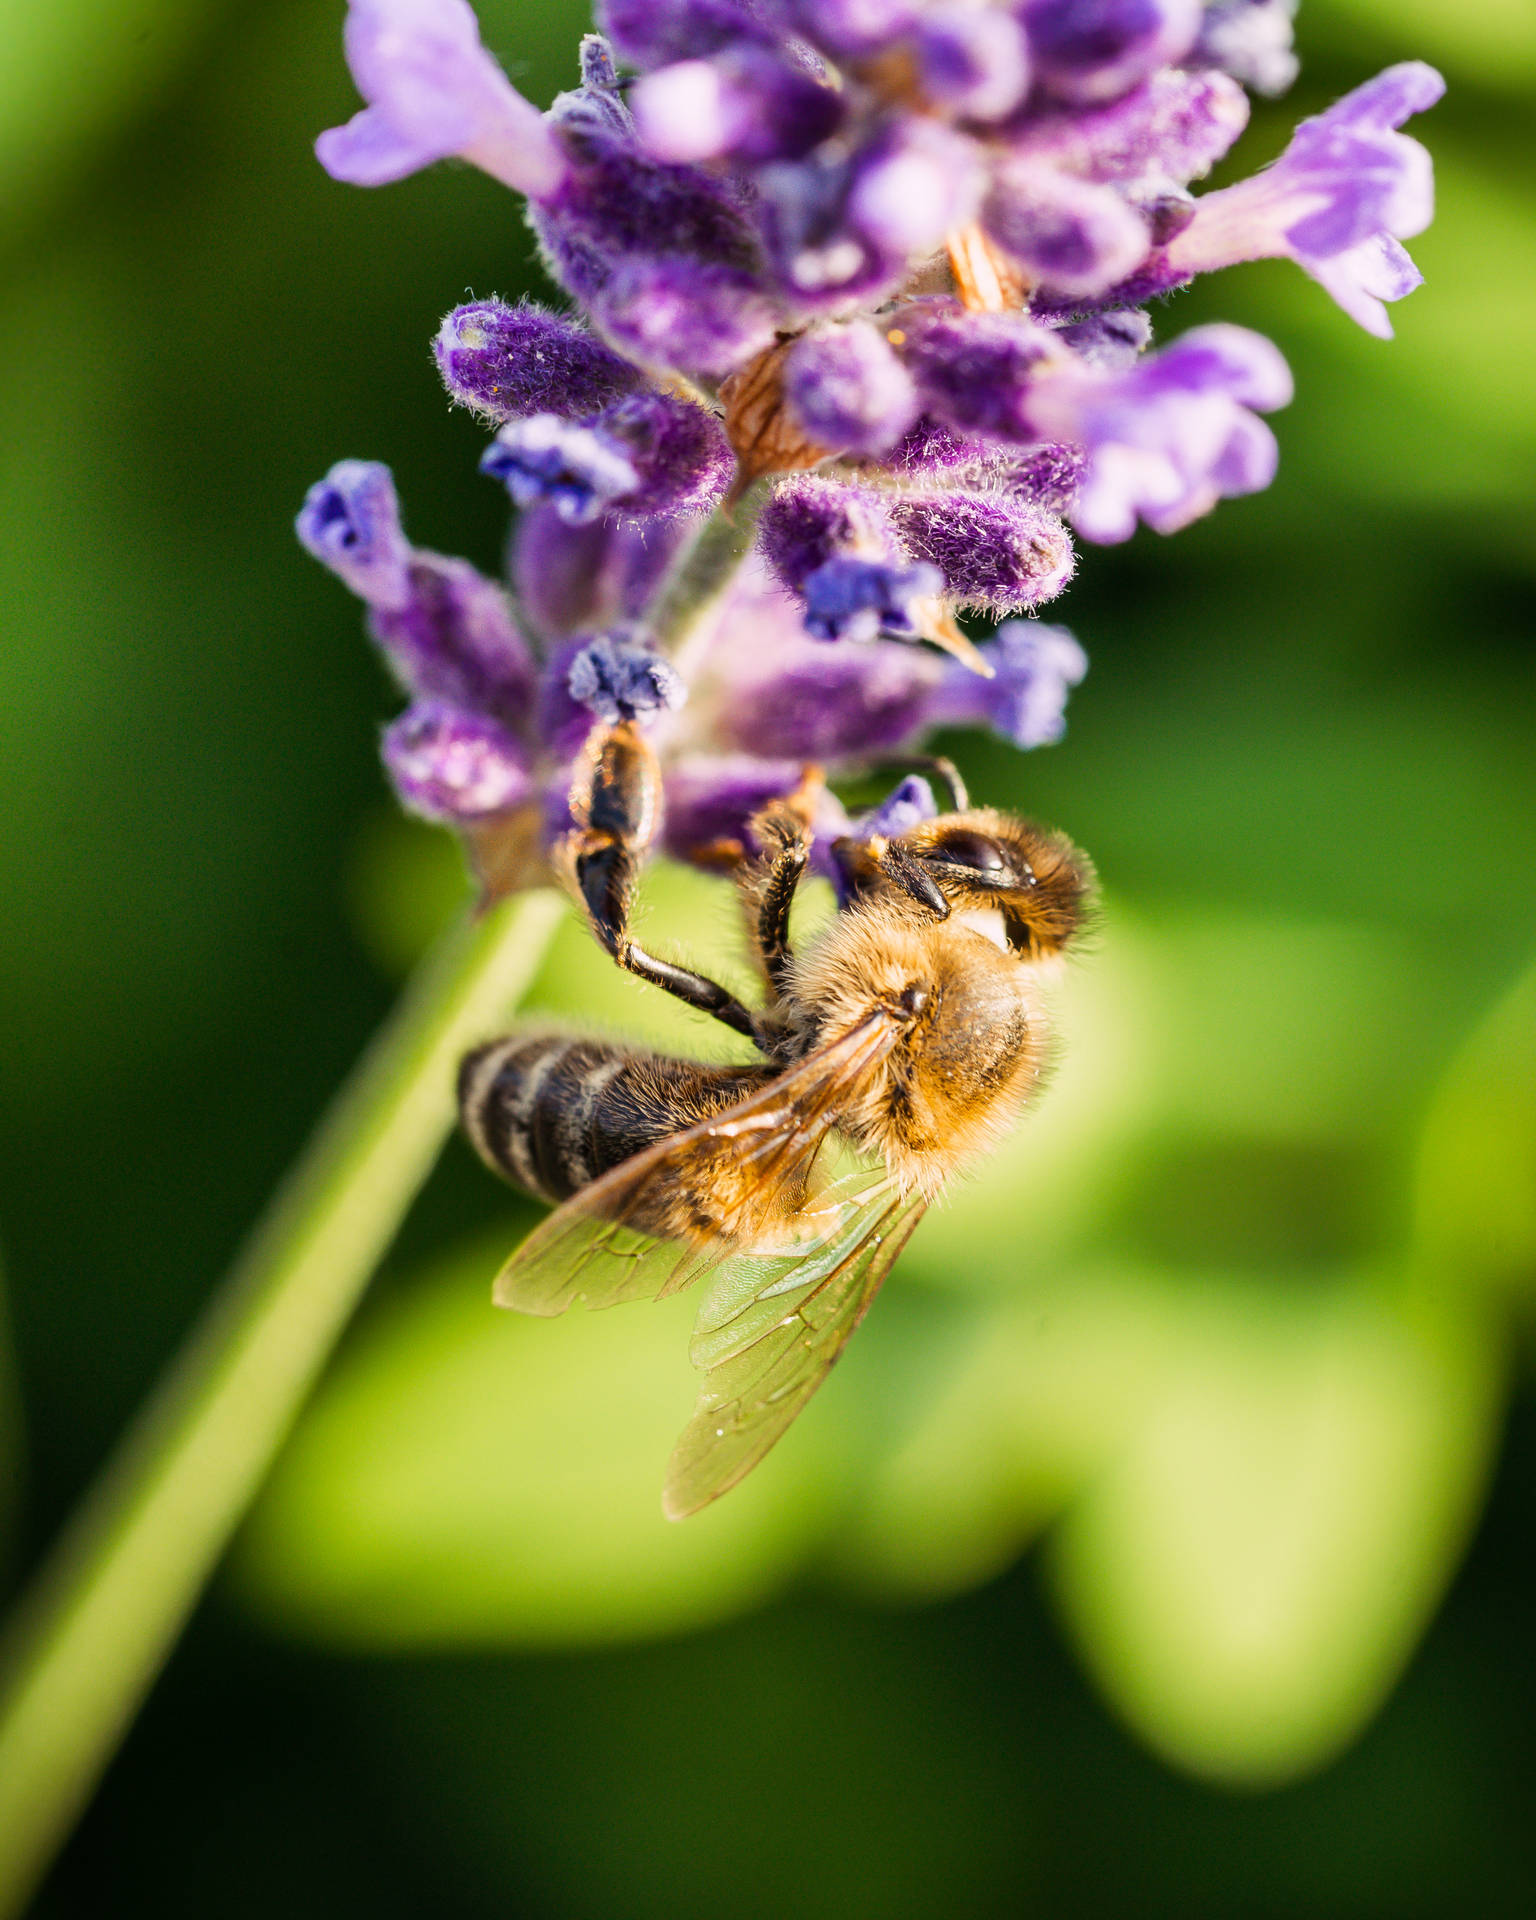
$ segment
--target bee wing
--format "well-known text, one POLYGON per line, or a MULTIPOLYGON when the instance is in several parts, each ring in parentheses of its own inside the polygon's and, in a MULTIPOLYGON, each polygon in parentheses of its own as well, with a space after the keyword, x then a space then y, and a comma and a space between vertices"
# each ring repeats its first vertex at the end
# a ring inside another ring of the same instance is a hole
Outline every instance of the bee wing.
POLYGON ((891 1050, 899 1029, 889 1016, 878 1011, 730 1108, 629 1158, 566 1201, 533 1231, 502 1268, 492 1292, 497 1305, 543 1316, 559 1315, 578 1299, 595 1308, 676 1291, 776 1226, 798 1246, 833 1229, 832 1214, 817 1210, 802 1229, 797 1211, 815 1154, 865 1073, 891 1050), (718 1233, 709 1244, 659 1238, 638 1223, 654 1217, 657 1197, 678 1187, 734 1196, 718 1233))
POLYGON ((830 1371, 920 1219, 926 1203, 920 1194, 901 1194, 890 1181, 864 1172, 836 1188, 806 1221, 820 1215, 827 1225, 796 1252, 760 1258, 740 1255, 722 1265, 700 1308, 690 1355, 708 1375, 694 1414, 672 1454, 663 1502, 669 1518, 684 1519, 736 1485, 779 1440, 830 1371))

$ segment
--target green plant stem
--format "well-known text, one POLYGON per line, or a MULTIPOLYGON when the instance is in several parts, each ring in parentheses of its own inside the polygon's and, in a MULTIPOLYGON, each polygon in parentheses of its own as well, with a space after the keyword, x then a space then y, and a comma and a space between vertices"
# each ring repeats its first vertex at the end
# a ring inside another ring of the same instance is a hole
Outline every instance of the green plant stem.
POLYGON ((564 909, 559 895, 543 891, 525 895, 460 928, 431 956, 337 1100, 209 1311, 25 1598, 11 1632, 0 1718, 0 1917, 19 1913, 79 1814, 170 1650, 402 1219, 433 1165, 453 1121, 455 1066, 466 1047, 495 1029, 531 983, 564 909))
POLYGON ((703 522, 693 543, 683 551, 652 605, 646 621, 662 645, 688 676, 693 642, 703 634, 733 583, 755 538, 759 519, 768 496, 769 484, 761 480, 750 486, 736 502, 719 507, 703 522))

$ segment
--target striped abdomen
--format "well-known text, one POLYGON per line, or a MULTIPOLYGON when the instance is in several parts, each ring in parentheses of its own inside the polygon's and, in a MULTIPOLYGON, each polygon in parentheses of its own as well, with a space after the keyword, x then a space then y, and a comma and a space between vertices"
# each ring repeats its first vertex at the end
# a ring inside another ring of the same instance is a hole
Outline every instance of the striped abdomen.
POLYGON ((723 1066, 631 1052, 619 1046, 554 1034, 511 1035, 484 1045, 464 1058, 458 1077, 462 1126, 484 1160, 511 1181, 550 1201, 561 1201, 640 1151, 732 1105, 773 1077, 776 1070, 767 1066, 723 1066))

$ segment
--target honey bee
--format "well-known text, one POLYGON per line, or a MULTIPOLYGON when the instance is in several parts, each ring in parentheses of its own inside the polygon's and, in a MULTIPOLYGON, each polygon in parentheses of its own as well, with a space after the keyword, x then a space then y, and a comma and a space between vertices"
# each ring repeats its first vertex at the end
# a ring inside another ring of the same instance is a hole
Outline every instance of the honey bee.
POLYGON ((690 1352, 707 1375, 697 1407, 672 1456, 662 1504, 671 1519, 690 1515, 741 1481, 783 1434, 835 1363, 926 1208, 958 1170, 986 1150, 1040 1086, 1049 1048, 1041 976, 1079 933, 1092 884, 1087 860, 1065 839, 1006 813, 972 807, 948 763, 953 809, 894 837, 837 841, 844 904, 803 952, 790 950, 790 908, 810 856, 807 790, 760 813, 752 828, 761 853, 740 863, 737 882, 765 1003, 755 1012, 714 981, 642 950, 628 931, 635 878, 657 811, 654 756, 632 722, 596 728, 576 783, 561 864, 595 935, 617 963, 752 1039, 762 1059, 747 1065, 713 1065, 550 1032, 515 1033, 480 1046, 463 1060, 458 1089, 464 1130, 489 1167, 557 1207, 502 1268, 493 1293, 497 1304, 540 1316, 668 1295, 710 1274, 690 1352), (855 1172, 831 1180, 817 1166, 832 1141, 853 1152, 855 1172))

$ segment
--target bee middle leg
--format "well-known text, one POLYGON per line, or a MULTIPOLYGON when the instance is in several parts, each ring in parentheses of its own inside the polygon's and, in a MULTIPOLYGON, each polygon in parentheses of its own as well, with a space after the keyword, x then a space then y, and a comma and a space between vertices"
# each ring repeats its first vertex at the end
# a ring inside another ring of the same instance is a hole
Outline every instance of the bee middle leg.
POLYGON ((631 938, 628 931, 640 865, 653 837, 659 812, 660 777, 653 749, 630 721, 594 728, 573 784, 570 805, 576 825, 563 841, 558 860, 569 874, 595 937, 617 964, 748 1037, 756 1037, 752 1014, 729 990, 708 977, 650 954, 631 938))

